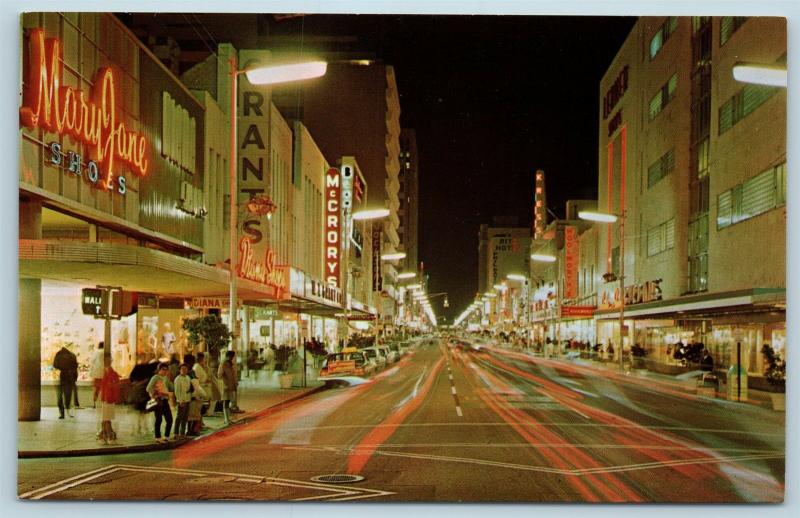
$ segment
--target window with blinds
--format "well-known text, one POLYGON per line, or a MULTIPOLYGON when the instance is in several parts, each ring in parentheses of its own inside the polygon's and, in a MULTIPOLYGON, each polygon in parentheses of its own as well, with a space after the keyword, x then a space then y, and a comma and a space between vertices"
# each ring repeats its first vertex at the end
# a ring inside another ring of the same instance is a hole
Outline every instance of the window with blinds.
POLYGON ((649 117, 652 121, 667 105, 674 97, 677 89, 677 74, 674 74, 665 85, 663 85, 655 96, 651 99, 649 107, 649 117))
POLYGON ((726 17, 722 17, 720 23, 720 46, 724 45, 737 30, 747 21, 748 17, 734 17, 728 16, 726 17))
POLYGON ((721 229, 756 216, 786 203, 786 166, 785 162, 762 172, 756 176, 720 194, 717 201, 717 228, 721 229))
POLYGON ((659 52, 669 37, 677 28, 677 17, 668 17, 655 34, 651 40, 650 45, 650 59, 652 60, 659 52))
POLYGON ((745 117, 754 111, 762 104, 774 95, 778 91, 777 87, 766 86, 762 85, 746 85, 719 108, 719 134, 724 133, 745 117))
POLYGON ((674 148, 663 155, 661 157, 648 167, 648 188, 652 187, 655 184, 670 173, 674 168, 675 163, 674 148))
POLYGON ((647 253, 648 257, 653 256, 670 249, 674 248, 675 238, 675 220, 673 218, 648 230, 647 235, 647 253))

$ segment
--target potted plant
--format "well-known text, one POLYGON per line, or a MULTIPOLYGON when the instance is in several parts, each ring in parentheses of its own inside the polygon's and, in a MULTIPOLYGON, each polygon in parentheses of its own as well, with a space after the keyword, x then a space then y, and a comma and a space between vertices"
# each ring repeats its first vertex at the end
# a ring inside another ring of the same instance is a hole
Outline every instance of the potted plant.
POLYGON ((762 354, 765 360, 765 377, 772 388, 770 395, 772 400, 774 410, 779 411, 785 411, 786 370, 786 363, 779 352, 776 352, 769 344, 765 344, 762 348, 762 354))

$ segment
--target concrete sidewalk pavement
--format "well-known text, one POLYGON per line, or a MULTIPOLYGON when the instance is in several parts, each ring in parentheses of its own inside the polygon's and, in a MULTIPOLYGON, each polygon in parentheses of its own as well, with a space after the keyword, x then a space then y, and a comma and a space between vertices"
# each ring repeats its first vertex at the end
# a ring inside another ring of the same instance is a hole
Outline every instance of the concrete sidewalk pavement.
MULTIPOLYGON (((18 422, 17 431, 18 458, 58 457, 131 453, 172 449, 193 440, 200 439, 226 428, 222 413, 203 417, 205 428, 199 436, 176 440, 162 444, 154 442, 154 416, 152 412, 145 415, 143 430, 136 430, 139 423, 139 412, 128 405, 117 405, 115 418, 111 424, 117 434, 117 445, 104 445, 95 439, 99 426, 98 413, 93 407, 73 409, 74 417, 67 416, 60 420, 57 407, 42 407, 40 421, 18 422)), ((272 385, 256 384, 245 380, 239 387, 239 405, 244 412, 231 415, 235 421, 232 426, 245 421, 269 409, 307 396, 324 388, 324 383, 315 381, 305 388, 280 389, 272 385)))

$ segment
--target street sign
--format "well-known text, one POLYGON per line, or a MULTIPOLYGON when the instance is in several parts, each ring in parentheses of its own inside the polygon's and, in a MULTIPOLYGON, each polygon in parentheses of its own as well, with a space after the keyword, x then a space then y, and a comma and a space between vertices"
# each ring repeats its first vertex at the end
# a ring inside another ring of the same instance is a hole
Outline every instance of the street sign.
POLYGON ((106 314, 108 309, 108 293, 106 290, 95 288, 84 288, 82 291, 82 314, 87 315, 100 316, 106 314))

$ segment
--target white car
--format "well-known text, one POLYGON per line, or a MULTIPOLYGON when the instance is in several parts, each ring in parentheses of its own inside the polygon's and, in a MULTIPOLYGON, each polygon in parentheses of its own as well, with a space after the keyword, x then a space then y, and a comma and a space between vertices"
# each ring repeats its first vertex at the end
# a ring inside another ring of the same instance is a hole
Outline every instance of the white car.
POLYGON ((369 347, 358 350, 366 356, 367 360, 375 364, 377 369, 384 369, 387 363, 386 355, 379 351, 378 347, 369 347))
POLYGON ((397 362, 400 358, 398 352, 393 350, 387 346, 382 346, 377 349, 383 352, 387 360, 387 363, 393 363, 397 362))

